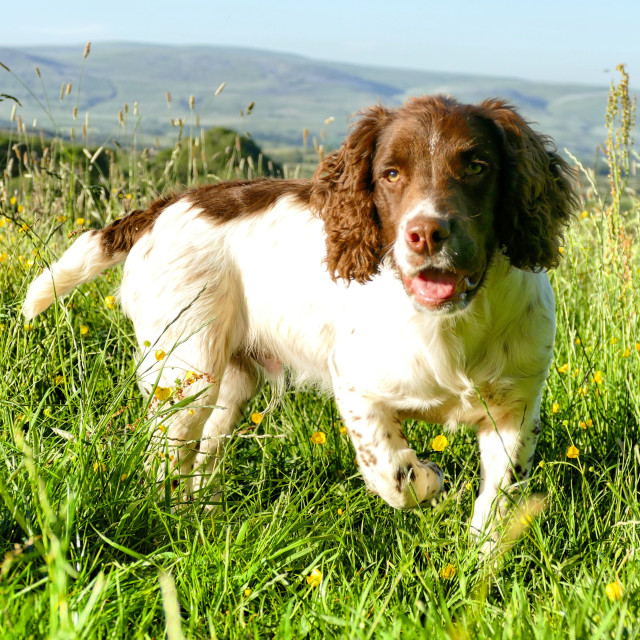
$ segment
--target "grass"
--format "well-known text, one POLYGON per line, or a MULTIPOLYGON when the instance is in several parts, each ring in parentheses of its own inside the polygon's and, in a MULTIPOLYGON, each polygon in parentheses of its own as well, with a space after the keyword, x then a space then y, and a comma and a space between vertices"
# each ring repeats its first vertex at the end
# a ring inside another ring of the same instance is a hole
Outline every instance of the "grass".
MULTIPOLYGON (((4 367, 0 383, 0 631, 2 638, 479 638, 636 638, 640 633, 640 449, 640 332, 639 309, 640 258, 635 237, 640 220, 640 201, 628 182, 632 159, 630 106, 624 75, 613 89, 609 107, 611 182, 605 193, 588 169, 581 172, 585 207, 568 234, 561 267, 551 275, 558 302, 556 355, 543 399, 543 429, 529 491, 546 496, 544 513, 523 523, 521 536, 499 561, 482 564, 467 528, 479 482, 478 450, 471 429, 448 435, 448 447, 430 456, 446 470, 445 492, 435 507, 407 512, 394 511, 366 491, 354 465, 354 454, 332 402, 311 392, 291 393, 256 426, 250 416, 268 405, 268 391, 254 401, 227 450, 221 469, 225 493, 220 509, 208 512, 199 501, 174 508, 175 495, 166 486, 154 487, 142 471, 149 441, 144 403, 135 384, 136 353, 131 326, 113 300, 119 277, 117 269, 81 288, 28 325, 18 313, 29 280, 65 248, 78 228, 100 224, 154 197, 157 189, 132 149, 127 170, 112 165, 98 182, 87 179, 86 170, 66 164, 64 153, 50 153, 51 164, 23 163, 19 177, 0 181, 0 356, 4 367), (317 431, 327 435, 324 444, 311 441, 317 431), (570 446, 578 450, 577 458, 566 457, 570 446)), ((412 422, 406 432, 415 450, 428 452, 441 427, 412 422)))

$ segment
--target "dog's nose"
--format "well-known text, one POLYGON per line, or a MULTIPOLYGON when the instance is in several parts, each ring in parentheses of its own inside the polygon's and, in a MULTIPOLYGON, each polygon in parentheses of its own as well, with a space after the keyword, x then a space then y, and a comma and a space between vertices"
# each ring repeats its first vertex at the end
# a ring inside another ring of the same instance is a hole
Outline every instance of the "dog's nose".
POLYGON ((405 237, 408 247, 413 251, 420 254, 425 253, 433 255, 441 250, 451 233, 450 223, 445 219, 433 217, 422 217, 420 218, 414 218, 407 226, 405 233, 405 237))

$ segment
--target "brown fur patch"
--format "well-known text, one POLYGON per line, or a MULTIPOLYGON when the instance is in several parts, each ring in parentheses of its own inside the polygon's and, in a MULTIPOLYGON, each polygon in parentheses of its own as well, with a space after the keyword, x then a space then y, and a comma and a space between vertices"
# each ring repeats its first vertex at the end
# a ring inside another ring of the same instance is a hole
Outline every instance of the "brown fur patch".
POLYGON ((177 200, 179 196, 168 196, 153 202, 146 210, 136 210, 123 217, 116 220, 103 229, 100 233, 101 244, 106 255, 110 257, 120 252, 128 253, 140 236, 151 228, 162 211, 177 200))
POLYGON ((282 180, 263 178, 246 181, 234 181, 208 185, 186 193, 184 198, 194 206, 202 209, 204 215, 220 222, 227 222, 244 216, 258 214, 270 208, 281 198, 291 196, 302 206, 308 206, 311 192, 311 182, 304 180, 282 180))
POLYGON ((260 213, 270 208, 282 197, 292 196, 303 206, 309 206, 311 182, 303 180, 283 180, 260 178, 248 181, 231 181, 209 185, 179 194, 170 195, 154 201, 146 210, 136 210, 125 216, 116 220, 101 231, 101 244, 106 255, 111 256, 120 252, 128 253, 139 238, 152 227, 159 215, 168 207, 182 199, 203 210, 204 215, 220 222, 226 222, 241 217, 260 213))

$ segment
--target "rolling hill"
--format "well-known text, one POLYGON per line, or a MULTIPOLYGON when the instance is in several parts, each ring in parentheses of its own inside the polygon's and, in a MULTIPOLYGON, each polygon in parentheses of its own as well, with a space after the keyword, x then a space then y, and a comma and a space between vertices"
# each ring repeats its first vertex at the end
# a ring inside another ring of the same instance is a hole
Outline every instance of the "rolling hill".
MULTIPOLYGON (((560 149, 565 147, 590 161, 597 145, 605 139, 604 118, 607 88, 532 82, 518 79, 359 66, 314 60, 290 54, 238 48, 207 46, 169 46, 122 43, 97 43, 85 61, 82 46, 58 47, 0 48, 0 60, 12 73, 0 69, 0 92, 16 96, 22 104, 17 111, 29 128, 37 118, 36 128, 67 133, 73 125, 79 130, 89 113, 89 139, 95 145, 114 140, 126 145, 135 129, 139 144, 170 144, 177 138, 176 119, 184 119, 186 125, 223 126, 249 132, 262 146, 272 147, 301 145, 303 128, 308 128, 310 135, 319 137, 323 129, 328 146, 336 146, 346 133, 349 115, 371 103, 398 104, 410 96, 428 93, 443 93, 471 103, 494 95, 510 100, 536 127, 555 138, 560 149), (223 81, 227 83, 220 95, 213 95, 223 81), (69 82, 73 84, 69 96, 63 90, 69 82), (76 121, 72 116, 73 106, 79 107, 76 121), (119 123, 118 112, 123 111, 124 126, 119 123), (192 94, 195 99, 194 112, 189 107, 192 94), (167 103, 166 92, 171 93, 171 104, 167 103)), ((0 101, 0 127, 9 127, 13 101, 0 101)))

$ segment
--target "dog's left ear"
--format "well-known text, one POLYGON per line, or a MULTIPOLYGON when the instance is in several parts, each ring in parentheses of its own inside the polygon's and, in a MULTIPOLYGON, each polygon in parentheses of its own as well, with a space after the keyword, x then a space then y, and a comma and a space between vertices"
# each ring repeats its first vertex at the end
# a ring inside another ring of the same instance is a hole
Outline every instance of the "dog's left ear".
POLYGON ((324 221, 327 251, 326 262, 331 277, 335 280, 341 278, 347 281, 355 280, 361 284, 371 279, 378 271, 382 250, 381 228, 373 198, 374 185, 371 172, 378 134, 391 114, 381 106, 375 106, 363 112, 340 149, 327 155, 316 170, 313 180, 311 204, 324 221))
POLYGON ((562 243, 563 234, 577 206, 577 198, 571 183, 571 171, 565 161, 557 154, 550 138, 536 133, 528 125, 507 103, 497 100, 487 100, 480 105, 499 128, 504 138, 505 162, 502 184, 502 202, 497 223, 498 238, 512 266, 527 270, 549 269, 557 266, 560 258, 559 248, 562 243))

